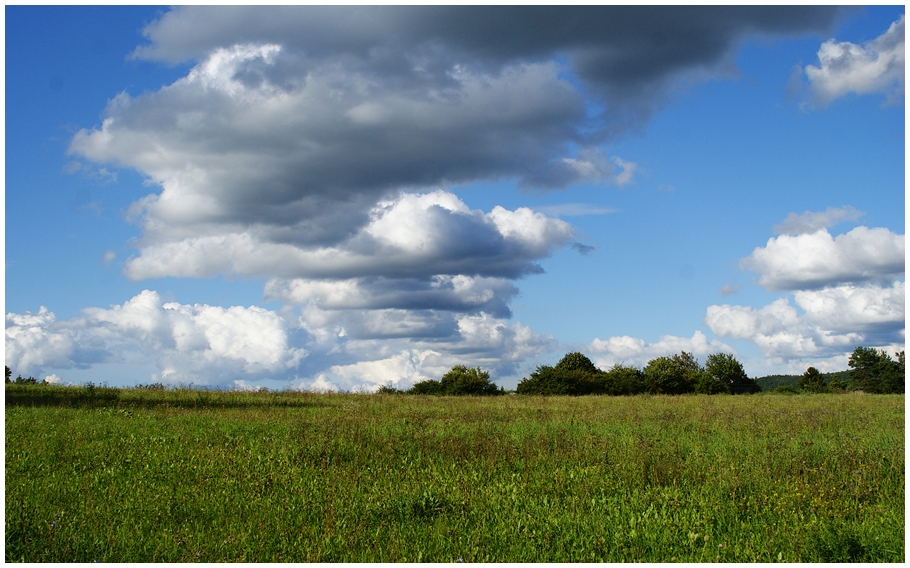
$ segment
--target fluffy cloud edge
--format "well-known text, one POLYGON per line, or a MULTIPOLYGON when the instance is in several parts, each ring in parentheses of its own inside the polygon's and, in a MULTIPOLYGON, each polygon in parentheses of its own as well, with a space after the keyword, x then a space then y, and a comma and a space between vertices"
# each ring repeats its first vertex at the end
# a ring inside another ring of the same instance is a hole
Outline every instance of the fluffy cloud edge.
POLYGON ((818 52, 819 64, 806 66, 804 71, 809 83, 809 94, 813 107, 823 107, 851 93, 860 95, 878 93, 886 95, 886 104, 898 104, 903 100, 905 59, 904 46, 904 13, 881 36, 861 46, 850 42, 841 42, 831 39, 822 44, 818 52))

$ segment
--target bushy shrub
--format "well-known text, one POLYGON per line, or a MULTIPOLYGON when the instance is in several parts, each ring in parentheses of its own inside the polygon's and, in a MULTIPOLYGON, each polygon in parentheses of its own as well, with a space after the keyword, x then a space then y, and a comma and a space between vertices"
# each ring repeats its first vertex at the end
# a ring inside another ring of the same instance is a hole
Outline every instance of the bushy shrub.
POLYGON ((587 357, 580 353, 572 352, 563 357, 555 367, 547 366, 540 366, 526 378, 519 382, 516 390, 517 394, 540 395, 569 395, 604 394, 607 386, 605 378, 606 373, 598 369, 587 357))
POLYGON ((686 352, 681 352, 681 354, 670 357, 659 357, 650 361, 643 370, 644 379, 648 386, 649 390, 652 394, 679 394, 694 392, 696 379, 703 370, 691 354, 686 352))
POLYGON ((418 382, 405 392, 409 394, 446 395, 453 396, 472 395, 477 396, 500 395, 506 392, 490 380, 489 372, 483 371, 478 367, 470 369, 464 365, 456 365, 442 377, 440 381, 430 380, 418 382))
POLYGON ((635 367, 618 364, 608 371, 602 374, 600 379, 603 385, 603 390, 604 394, 613 395, 633 395, 642 393, 647 391, 641 370, 635 367))
POLYGON ((432 379, 430 380, 422 381, 414 384, 412 387, 405 392, 409 394, 440 395, 442 394, 442 387, 440 382, 432 379))
POLYGON ((577 371, 589 374, 596 374, 600 371, 587 356, 579 352, 573 352, 565 355, 557 364, 555 368, 560 371, 577 371))
POLYGON ((456 365, 442 377, 440 383, 443 394, 452 395, 497 395, 504 394, 504 389, 491 382, 489 373, 478 368, 468 368, 464 365, 456 365))
POLYGON ((390 384, 383 384, 377 389, 376 394, 399 394, 403 391, 398 390, 390 384))

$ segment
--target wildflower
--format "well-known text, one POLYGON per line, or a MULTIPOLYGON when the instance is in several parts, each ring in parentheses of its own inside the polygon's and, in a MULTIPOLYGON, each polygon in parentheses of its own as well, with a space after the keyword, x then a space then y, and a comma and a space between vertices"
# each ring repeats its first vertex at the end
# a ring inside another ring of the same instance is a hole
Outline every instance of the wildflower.
POLYGON ((455 561, 458 563, 462 563, 463 561, 464 560, 460 557, 455 561))

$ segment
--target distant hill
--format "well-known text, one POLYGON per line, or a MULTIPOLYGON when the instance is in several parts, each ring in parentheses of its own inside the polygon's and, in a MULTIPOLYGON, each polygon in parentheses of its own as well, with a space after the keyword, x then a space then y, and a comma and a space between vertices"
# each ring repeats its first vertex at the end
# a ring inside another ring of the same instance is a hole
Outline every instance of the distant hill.
MULTIPOLYGON (((760 377, 756 379, 757 384, 760 386, 763 392, 767 392, 772 391, 779 386, 789 386, 798 389, 799 381, 801 375, 770 375, 768 376, 760 377)), ((848 385, 852 379, 851 371, 839 371, 841 372, 825 373, 822 374, 826 384, 830 383, 832 379, 837 378, 848 385)))

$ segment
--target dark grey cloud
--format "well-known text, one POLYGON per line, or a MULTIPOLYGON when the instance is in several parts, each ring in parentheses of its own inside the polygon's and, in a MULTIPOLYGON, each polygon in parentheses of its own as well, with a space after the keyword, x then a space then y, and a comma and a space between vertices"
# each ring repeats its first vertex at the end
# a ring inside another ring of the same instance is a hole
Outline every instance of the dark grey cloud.
POLYGON ((371 277, 339 281, 335 280, 273 279, 266 284, 264 296, 267 301, 279 300, 289 304, 303 305, 309 302, 321 310, 347 310, 356 309, 379 310, 426 310, 433 309, 466 313, 483 312, 499 318, 508 318, 512 315, 508 303, 518 294, 518 290, 508 279, 460 276, 437 276, 427 279, 371 277))
MULTIPOLYGON (((648 82, 689 67, 716 63, 747 34, 776 35, 826 31, 832 26, 841 8, 815 6, 530 6, 286 7, 176 7, 143 30, 150 43, 136 49, 135 57, 176 62, 202 57, 213 49, 243 42, 271 42, 294 46, 311 58, 350 58, 379 63, 403 57, 398 68, 413 73, 446 73, 442 65, 413 68, 404 61, 425 58, 448 63, 456 61, 497 68, 516 61, 545 59, 560 53, 576 58, 579 75, 594 83, 631 86, 648 82)), ((380 69, 387 73, 396 67, 390 64, 380 69)))
POLYGON ((143 30, 150 43, 136 49, 135 57, 176 62, 203 57, 212 50, 239 42, 272 42, 289 46, 300 55, 299 63, 330 59, 399 83, 400 88, 412 83, 444 85, 452 82, 449 72, 454 64, 494 73, 509 65, 545 60, 558 56, 567 57, 575 74, 613 107, 605 122, 627 124, 633 119, 616 113, 646 116, 679 76, 695 71, 708 73, 729 58, 745 37, 756 35, 773 36, 825 32, 831 28, 842 8, 819 6, 456 6, 365 7, 337 6, 329 7, 177 7, 143 30))

